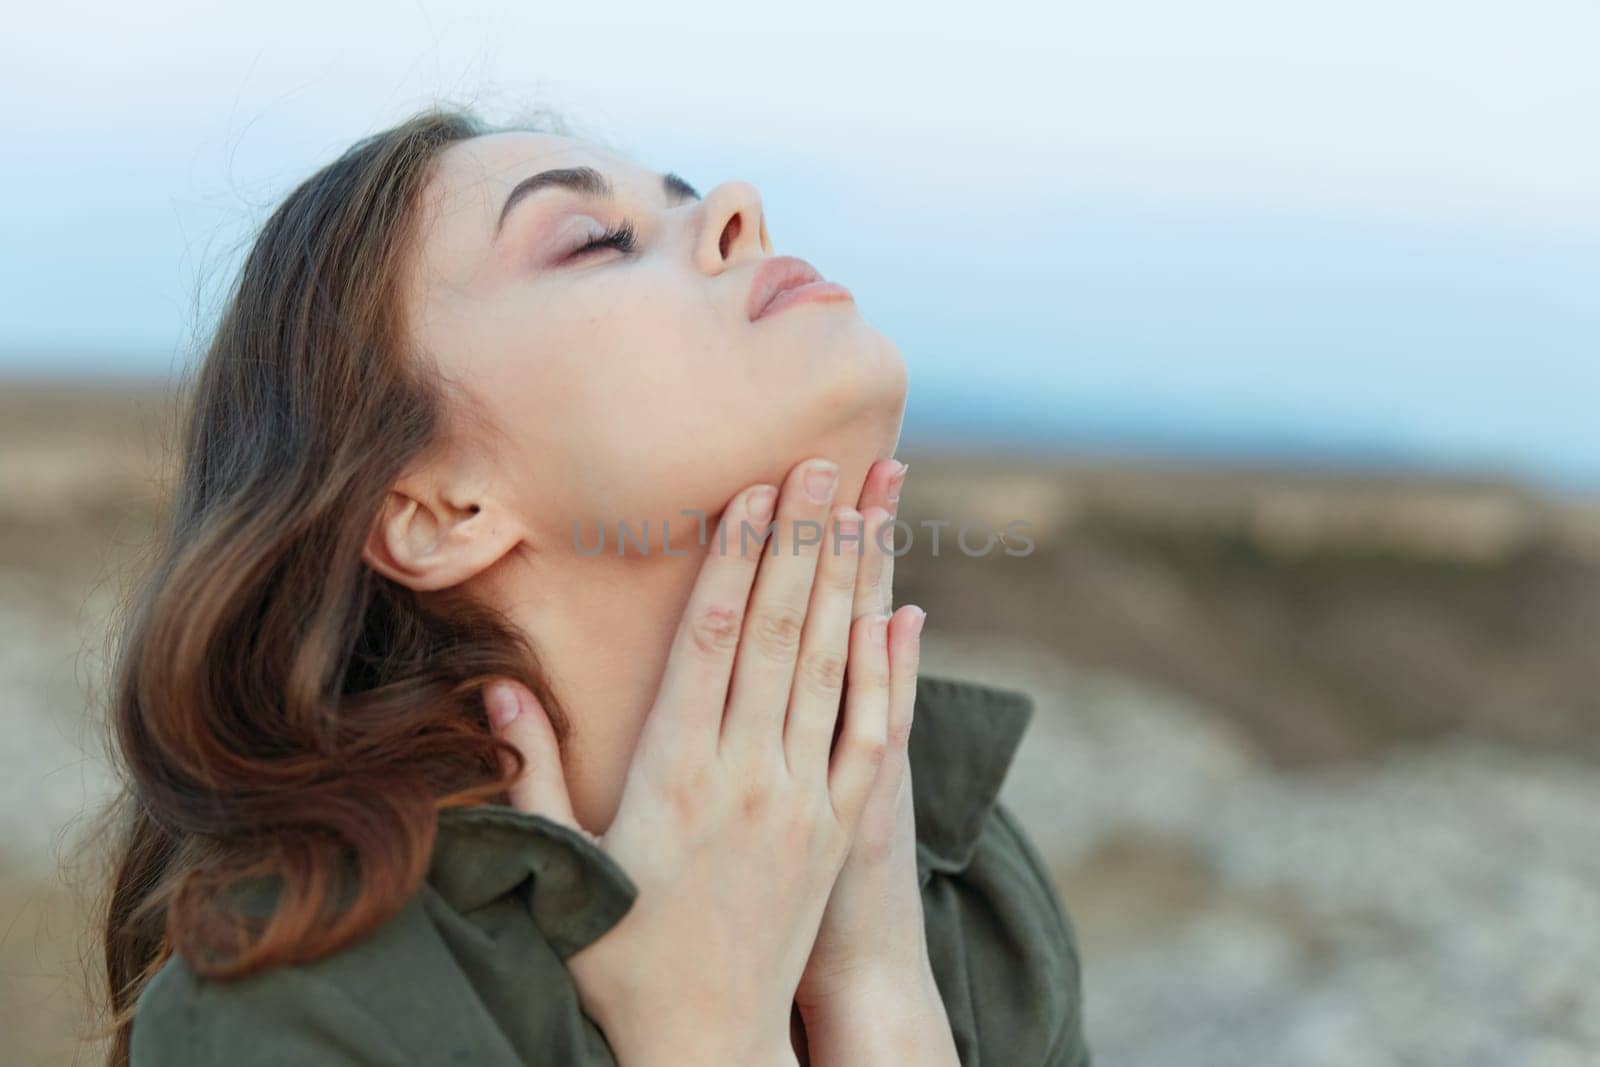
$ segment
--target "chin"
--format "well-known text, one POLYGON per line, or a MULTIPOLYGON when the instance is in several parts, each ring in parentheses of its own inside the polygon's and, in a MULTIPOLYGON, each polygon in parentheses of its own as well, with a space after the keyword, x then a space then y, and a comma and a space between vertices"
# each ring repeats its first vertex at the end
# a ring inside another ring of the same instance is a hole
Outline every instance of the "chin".
POLYGON ((880 438, 888 431, 891 441, 897 436, 907 397, 907 375, 905 365, 896 355, 891 359, 868 352, 870 358, 854 359, 844 364, 812 398, 813 425, 826 431, 828 436, 846 436, 855 441, 880 438))
POLYGON ((848 467, 858 463, 867 466, 874 460, 892 456, 899 439, 908 391, 908 369, 898 347, 883 333, 868 326, 838 338, 828 349, 831 359, 824 365, 813 365, 814 378, 800 387, 804 392, 803 400, 779 398, 779 403, 795 417, 780 436, 789 443, 779 449, 793 463, 813 455, 825 455, 848 467))

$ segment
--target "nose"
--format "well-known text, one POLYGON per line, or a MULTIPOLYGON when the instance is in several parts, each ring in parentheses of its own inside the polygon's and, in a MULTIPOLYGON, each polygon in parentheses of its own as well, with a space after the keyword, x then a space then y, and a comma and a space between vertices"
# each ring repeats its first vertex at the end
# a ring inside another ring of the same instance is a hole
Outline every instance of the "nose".
POLYGON ((702 227, 698 236, 695 254, 697 266, 707 274, 718 274, 732 266, 771 254, 772 249, 759 193, 755 186, 746 181, 730 181, 719 184, 707 193, 702 203, 702 227))

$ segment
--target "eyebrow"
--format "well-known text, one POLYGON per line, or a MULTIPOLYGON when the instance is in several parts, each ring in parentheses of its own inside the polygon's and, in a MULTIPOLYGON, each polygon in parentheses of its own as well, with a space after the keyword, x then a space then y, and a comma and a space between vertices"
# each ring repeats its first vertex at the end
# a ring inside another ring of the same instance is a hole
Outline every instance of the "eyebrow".
MULTIPOLYGON (((542 171, 523 179, 511 190, 496 222, 494 235, 497 240, 507 218, 515 206, 528 196, 543 189, 553 187, 566 188, 585 195, 608 200, 614 198, 614 188, 604 174, 592 167, 582 166, 542 171)), ((663 190, 670 204, 677 204, 689 200, 700 200, 701 196, 691 184, 673 172, 667 172, 662 177, 663 190)))

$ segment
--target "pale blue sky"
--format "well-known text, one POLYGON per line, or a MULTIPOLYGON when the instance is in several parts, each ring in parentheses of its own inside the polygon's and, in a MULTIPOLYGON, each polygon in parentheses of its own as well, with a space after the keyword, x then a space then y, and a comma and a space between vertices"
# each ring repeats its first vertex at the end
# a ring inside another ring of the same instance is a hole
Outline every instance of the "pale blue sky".
POLYGON ((702 188, 738 176, 762 188, 774 241, 850 285, 864 314, 898 340, 913 370, 907 433, 1021 434, 1140 447, 1346 455, 1493 468, 1555 482, 1600 485, 1600 266, 1599 7, 1588 0, 1360 0, 941 5, 604 4, 464 4, 156 3, 13 13, 0 46, 0 89, 8 103, 0 159, 0 373, 17 368, 165 374, 190 355, 247 235, 288 188, 355 139, 439 95, 475 102, 493 119, 527 104, 547 104, 646 165, 677 171, 702 188))

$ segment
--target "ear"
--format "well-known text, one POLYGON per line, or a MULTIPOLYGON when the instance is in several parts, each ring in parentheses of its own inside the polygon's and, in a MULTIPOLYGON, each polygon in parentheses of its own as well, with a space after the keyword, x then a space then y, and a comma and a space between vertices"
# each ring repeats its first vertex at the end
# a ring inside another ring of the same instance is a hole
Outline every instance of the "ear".
POLYGON ((491 495, 443 486, 420 476, 401 480, 390 490, 361 554, 364 561, 376 571, 416 591, 440 590, 458 585, 491 566, 521 541, 525 532, 513 512, 491 495))

